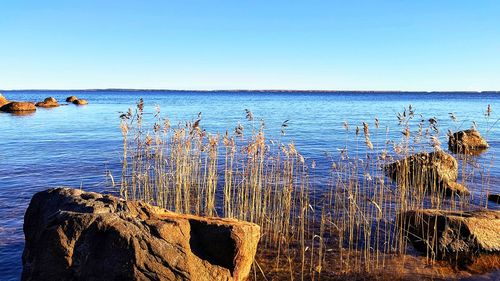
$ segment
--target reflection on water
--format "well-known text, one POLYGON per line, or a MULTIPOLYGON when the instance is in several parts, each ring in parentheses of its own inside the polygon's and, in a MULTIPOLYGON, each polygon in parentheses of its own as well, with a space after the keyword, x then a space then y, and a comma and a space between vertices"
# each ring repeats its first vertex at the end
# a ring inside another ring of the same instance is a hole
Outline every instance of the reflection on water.
POLYGON ((35 111, 22 111, 6 112, 0 111, 0 114, 8 114, 13 116, 17 116, 21 117, 26 116, 30 116, 35 114, 35 111))
MULTIPOLYGON (((360 125, 362 121, 373 124, 375 118, 379 119, 381 129, 371 131, 374 147, 382 147, 387 138, 398 139, 401 135, 395 114, 411 103, 418 118, 435 118, 442 129, 442 144, 446 143, 446 130, 469 129, 475 119, 480 132, 489 142, 491 148, 477 157, 477 162, 487 167, 489 185, 492 191, 500 192, 500 162, 497 157, 500 147, 500 123, 496 123, 500 115, 495 111, 500 109, 500 96, 492 93, 390 93, 315 93, 189 92, 128 91, 47 92, 37 91, 32 92, 3 92, 4 96, 13 100, 40 101, 49 96, 54 96, 62 106, 49 109, 39 109, 34 113, 20 115, 0 112, 0 275, 7 280, 18 280, 21 269, 21 256, 24 239, 22 228, 23 215, 31 197, 35 192, 54 186, 82 187, 89 191, 111 192, 115 191, 106 184, 108 169, 117 179, 120 173, 121 137, 118 116, 136 103, 139 97, 144 98, 148 117, 152 117, 155 105, 160 105, 163 114, 168 116, 173 124, 183 120, 193 120, 202 111, 202 126, 210 132, 223 132, 234 129, 238 122, 245 124, 245 109, 251 109, 256 120, 265 119, 267 138, 294 141, 298 150, 309 160, 315 160, 317 168, 314 173, 315 184, 320 187, 325 184, 330 165, 330 158, 339 154, 338 149, 348 146, 352 155, 365 152, 363 142, 358 145, 346 137, 342 124, 344 120, 353 126, 360 125), (65 105, 65 99, 72 94, 90 101, 88 106, 65 105), (280 128, 284 120, 289 120, 286 136, 281 136, 280 128), (488 103, 492 108, 492 114, 488 119, 484 114, 488 103), (450 112, 458 117, 457 123, 450 120, 450 112)), ((483 189, 472 191, 482 193, 483 189)))

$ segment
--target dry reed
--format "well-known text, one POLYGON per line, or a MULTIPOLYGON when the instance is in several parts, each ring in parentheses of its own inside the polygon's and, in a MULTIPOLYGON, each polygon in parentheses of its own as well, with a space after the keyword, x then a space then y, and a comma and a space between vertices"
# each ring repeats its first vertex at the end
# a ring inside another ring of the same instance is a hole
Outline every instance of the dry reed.
MULTIPOLYGON (((182 213, 212 216, 230 217, 257 223, 263 228, 258 257, 265 255, 274 262, 264 270, 257 263, 255 275, 264 276, 280 268, 288 268, 290 279, 320 280, 323 272, 335 272, 340 275, 382 270, 393 257, 401 257, 403 262, 409 245, 404 223, 395 219, 396 215, 407 210, 426 208, 461 210, 471 208, 470 198, 457 196, 447 197, 437 185, 429 185, 428 173, 424 171, 402 172, 394 182, 385 176, 384 167, 390 162, 408 157, 419 151, 441 150, 439 124, 436 118, 417 120, 414 109, 410 106, 396 116, 402 133, 400 139, 389 139, 389 127, 384 128, 375 117, 373 133, 368 122, 361 122, 366 150, 356 148, 356 155, 350 155, 349 145, 353 143, 357 146, 361 131, 358 125, 352 133, 348 122, 342 123, 346 136, 346 147, 340 150, 339 157, 332 161, 328 186, 315 187, 313 178, 317 163, 314 159, 307 162, 293 144, 266 139, 264 124, 256 124, 252 111, 246 110, 246 125, 238 124, 233 131, 222 134, 211 134, 202 128, 201 112, 194 121, 171 125, 169 119, 161 117, 159 108, 155 109, 153 129, 149 130, 143 127, 144 104, 141 98, 135 109, 121 115, 121 128, 123 136, 123 160, 120 193, 125 199, 140 200, 182 213), (372 142, 372 134, 375 138, 384 137, 383 141, 372 142)), ((475 174, 481 171, 481 187, 488 186, 488 174, 484 168, 477 168, 478 162, 472 156, 460 156, 462 184, 472 187, 475 174)), ((281 125, 281 134, 285 135, 288 124, 288 119, 281 125)), ((436 257, 429 253, 428 260, 432 263, 436 257)), ((487 107, 487 117, 491 117, 491 107, 487 107)), ((449 115, 455 123, 457 119, 454 113, 449 115)))

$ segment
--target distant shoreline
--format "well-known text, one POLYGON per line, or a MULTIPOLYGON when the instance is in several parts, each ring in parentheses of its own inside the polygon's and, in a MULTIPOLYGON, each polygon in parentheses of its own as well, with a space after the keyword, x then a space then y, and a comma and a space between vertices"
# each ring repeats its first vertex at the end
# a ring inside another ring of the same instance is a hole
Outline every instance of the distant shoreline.
POLYGON ((366 90, 279 90, 275 89, 265 90, 266 89, 258 90, 241 89, 221 90, 187 90, 165 89, 133 89, 107 88, 105 89, 22 89, 0 90, 0 92, 80 92, 84 91, 89 92, 163 92, 173 92, 208 93, 233 93, 237 92, 258 93, 334 93, 372 94, 392 94, 403 94, 407 93, 414 94, 489 94, 500 94, 500 91, 405 91, 389 90, 385 91, 381 90, 372 90, 374 91, 366 90))

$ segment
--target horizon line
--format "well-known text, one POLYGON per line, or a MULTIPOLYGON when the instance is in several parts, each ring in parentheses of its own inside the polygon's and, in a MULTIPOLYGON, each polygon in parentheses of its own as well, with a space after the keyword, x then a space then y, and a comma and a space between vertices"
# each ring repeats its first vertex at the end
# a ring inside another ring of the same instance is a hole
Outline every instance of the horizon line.
POLYGON ((500 93, 500 90, 427 90, 337 90, 327 89, 323 90, 313 89, 315 90, 299 89, 179 89, 139 88, 98 88, 76 89, 40 89, 33 88, 29 89, 0 89, 0 92, 39 91, 105 91, 152 91, 175 92, 299 92, 308 93, 306 92, 317 93, 365 93, 500 93))

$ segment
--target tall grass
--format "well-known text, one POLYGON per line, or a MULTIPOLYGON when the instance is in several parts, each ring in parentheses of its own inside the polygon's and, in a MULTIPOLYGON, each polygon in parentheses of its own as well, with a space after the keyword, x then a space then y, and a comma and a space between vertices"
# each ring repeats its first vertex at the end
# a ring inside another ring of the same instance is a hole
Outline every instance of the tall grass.
MULTIPOLYGON (((125 199, 140 200, 181 213, 235 218, 256 223, 261 226, 262 236, 258 253, 261 263, 259 275, 285 269, 290 279, 320 279, 323 271, 344 274, 355 272, 370 272, 385 268, 389 259, 398 256, 404 261, 408 241, 404 223, 395 219, 397 214, 408 210, 426 208, 461 210, 471 208, 470 197, 455 195, 449 198, 426 172, 403 165, 404 169, 413 169, 399 173, 395 181, 386 177, 385 166, 389 163, 406 158, 420 151, 441 151, 440 140, 442 136, 437 119, 424 120, 417 117, 411 105, 397 115, 401 138, 389 139, 389 127, 384 127, 378 119, 362 122, 357 126, 343 123, 347 144, 331 162, 328 186, 314 186, 316 163, 315 159, 304 159, 293 143, 267 139, 265 135, 264 123, 256 121, 251 111, 246 110, 246 121, 223 134, 212 134, 203 129, 201 112, 194 120, 171 125, 169 118, 162 117, 159 107, 155 109, 152 128, 144 128, 144 102, 140 100, 135 109, 121 115, 121 128, 123 136, 123 160, 120 193, 125 199)), ((460 156, 462 184, 472 187, 475 174, 480 170, 483 186, 488 184, 488 172, 479 167, 472 156, 460 156)), ((281 133, 285 134, 289 120, 282 123, 281 133)), ((437 257, 430 255, 428 260, 432 261, 437 257)))

